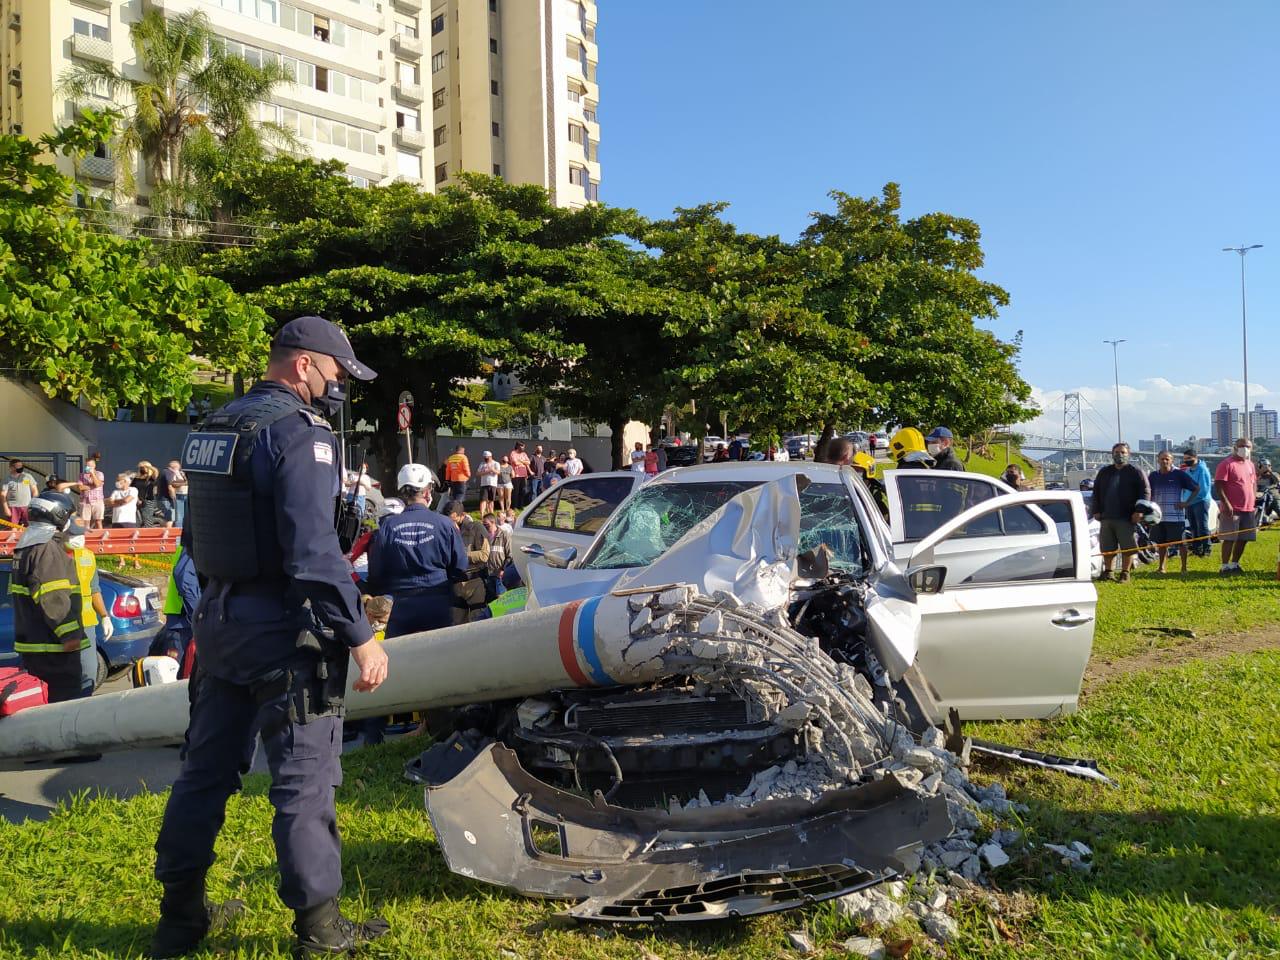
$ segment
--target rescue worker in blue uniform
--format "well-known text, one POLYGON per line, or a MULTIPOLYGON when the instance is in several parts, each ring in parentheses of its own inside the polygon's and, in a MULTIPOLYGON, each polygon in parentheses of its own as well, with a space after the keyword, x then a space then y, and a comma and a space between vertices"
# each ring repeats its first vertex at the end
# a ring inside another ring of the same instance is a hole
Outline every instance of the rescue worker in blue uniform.
POLYGON ((457 526, 451 519, 430 509, 435 479, 428 467, 411 462, 400 469, 397 479, 398 492, 406 504, 402 513, 382 520, 369 545, 368 591, 373 594, 393 596, 393 606, 386 633, 388 638, 452 625, 454 610, 453 582, 466 579, 468 566, 467 553, 457 526))
POLYGON ((215 907, 205 896, 205 880, 229 797, 239 789, 260 735, 271 775, 272 831, 280 873, 279 896, 294 912, 299 954, 345 953, 388 930, 384 921, 353 922, 340 913, 341 859, 334 790, 341 782, 342 711, 349 658, 360 672, 355 691, 374 691, 387 676, 387 654, 373 638, 334 528, 341 465, 337 441, 325 418, 341 408, 348 376, 369 381, 376 374, 358 361, 343 331, 320 317, 301 317, 287 323, 274 338, 265 379, 202 422, 183 444, 181 462, 190 482, 184 541, 203 586, 193 621, 197 657, 182 770, 173 787, 157 842, 156 876, 164 890, 150 956, 172 958, 194 950, 213 925, 241 906, 235 901, 215 907))

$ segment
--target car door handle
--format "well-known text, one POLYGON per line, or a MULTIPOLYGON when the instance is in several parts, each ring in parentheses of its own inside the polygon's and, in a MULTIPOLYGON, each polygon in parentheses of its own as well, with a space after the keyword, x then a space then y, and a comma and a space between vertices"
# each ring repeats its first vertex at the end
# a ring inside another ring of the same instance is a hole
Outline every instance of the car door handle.
POLYGON ((1089 615, 1082 615, 1077 609, 1068 609, 1060 612, 1058 616, 1053 618, 1051 622, 1055 625, 1063 627, 1075 627, 1084 625, 1093 621, 1095 618, 1089 615))

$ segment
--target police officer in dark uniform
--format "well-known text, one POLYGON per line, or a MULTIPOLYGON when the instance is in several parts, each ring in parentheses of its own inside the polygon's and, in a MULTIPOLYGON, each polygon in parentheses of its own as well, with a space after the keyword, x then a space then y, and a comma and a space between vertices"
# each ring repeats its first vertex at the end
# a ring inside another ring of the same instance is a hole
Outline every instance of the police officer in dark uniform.
POLYGON ((430 509, 435 478, 423 464, 409 463, 400 469, 397 479, 398 491, 406 506, 401 513, 384 519, 370 541, 368 587, 370 594, 392 596, 394 601, 386 633, 388 637, 451 626, 454 621, 454 583, 467 578, 468 563, 467 552, 456 524, 448 517, 430 509))
POLYGON ((278 895, 293 910, 300 953, 340 953, 387 931, 383 920, 356 923, 340 914, 341 860, 334 797, 341 778, 342 714, 348 659, 361 671, 353 689, 371 692, 386 678, 387 657, 366 620, 334 527, 341 466, 338 445, 326 418, 341 408, 348 376, 369 381, 376 374, 358 361, 343 331, 320 317, 300 317, 283 326, 273 342, 265 380, 204 420, 183 444, 181 462, 191 484, 183 542, 195 565, 203 588, 193 621, 197 660, 182 771, 174 784, 156 846, 156 876, 165 889, 150 956, 174 957, 194 950, 211 927, 239 904, 211 905, 205 895, 205 881, 228 798, 239 789, 260 735, 272 778, 273 835, 281 878, 278 895))

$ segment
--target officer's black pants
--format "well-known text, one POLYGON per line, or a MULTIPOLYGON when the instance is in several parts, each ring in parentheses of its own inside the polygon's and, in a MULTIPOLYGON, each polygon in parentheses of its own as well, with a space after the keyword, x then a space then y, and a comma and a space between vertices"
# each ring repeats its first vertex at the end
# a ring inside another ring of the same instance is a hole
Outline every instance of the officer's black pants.
POLYGON ((45 683, 48 687, 49 703, 57 703, 80 698, 83 694, 81 664, 81 653, 77 651, 69 652, 39 653, 21 653, 22 666, 25 670, 45 683))
POLYGON ((249 688, 202 674, 192 706, 182 770, 173 787, 157 843, 156 879, 164 883, 202 877, 214 861, 214 842, 222 826, 229 797, 241 787, 241 774, 247 771, 252 760, 255 738, 260 730, 272 780, 269 798, 275 809, 272 831, 281 878, 278 894, 285 905, 295 910, 313 907, 337 896, 341 888, 341 846, 336 822, 335 789, 341 782, 342 718, 335 716, 316 718, 305 724, 288 722, 285 694, 258 706, 249 688))

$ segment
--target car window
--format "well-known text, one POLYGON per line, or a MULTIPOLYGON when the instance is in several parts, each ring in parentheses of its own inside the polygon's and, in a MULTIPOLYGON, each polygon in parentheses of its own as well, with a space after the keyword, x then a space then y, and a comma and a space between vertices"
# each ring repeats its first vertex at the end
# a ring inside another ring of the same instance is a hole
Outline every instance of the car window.
POLYGON ((524 526, 528 528, 545 529, 552 529, 556 507, 561 491, 555 490, 538 504, 523 521, 524 526))
POLYGON ((800 493, 801 515, 800 550, 805 551, 825 545, 831 550, 831 568, 845 572, 859 574, 863 573, 865 557, 863 535, 850 494, 841 483, 812 483, 800 493))
MULTIPOLYGON (((711 483, 665 484, 644 487, 631 498, 597 541, 581 566, 586 569, 611 569, 640 566, 653 562, 698 523, 707 518, 737 494, 760 485, 761 481, 723 481, 711 483)), ((800 550, 814 549, 823 544, 830 548, 833 568, 861 574, 865 560, 864 537, 849 492, 839 483, 812 483, 800 493, 801 519, 800 550)))
POLYGON ((644 566, 656 559, 695 525, 709 516, 740 492, 759 485, 759 481, 721 481, 714 482, 679 484, 659 484, 643 487, 631 497, 603 532, 582 564, 582 569, 611 569, 644 566))
POLYGON ((596 477, 563 483, 557 494, 558 499, 551 524, 557 530, 595 536, 618 506, 632 491, 634 480, 628 477, 596 477))
MULTIPOLYGON (((923 539, 943 524, 963 512, 1003 492, 984 480, 949 474, 938 473, 923 477, 899 477, 897 482, 902 502, 905 542, 913 542, 923 539)), ((1046 531, 1046 525, 1023 505, 985 515, 958 530, 951 537, 961 539, 1021 534, 1038 534, 1046 531)))

